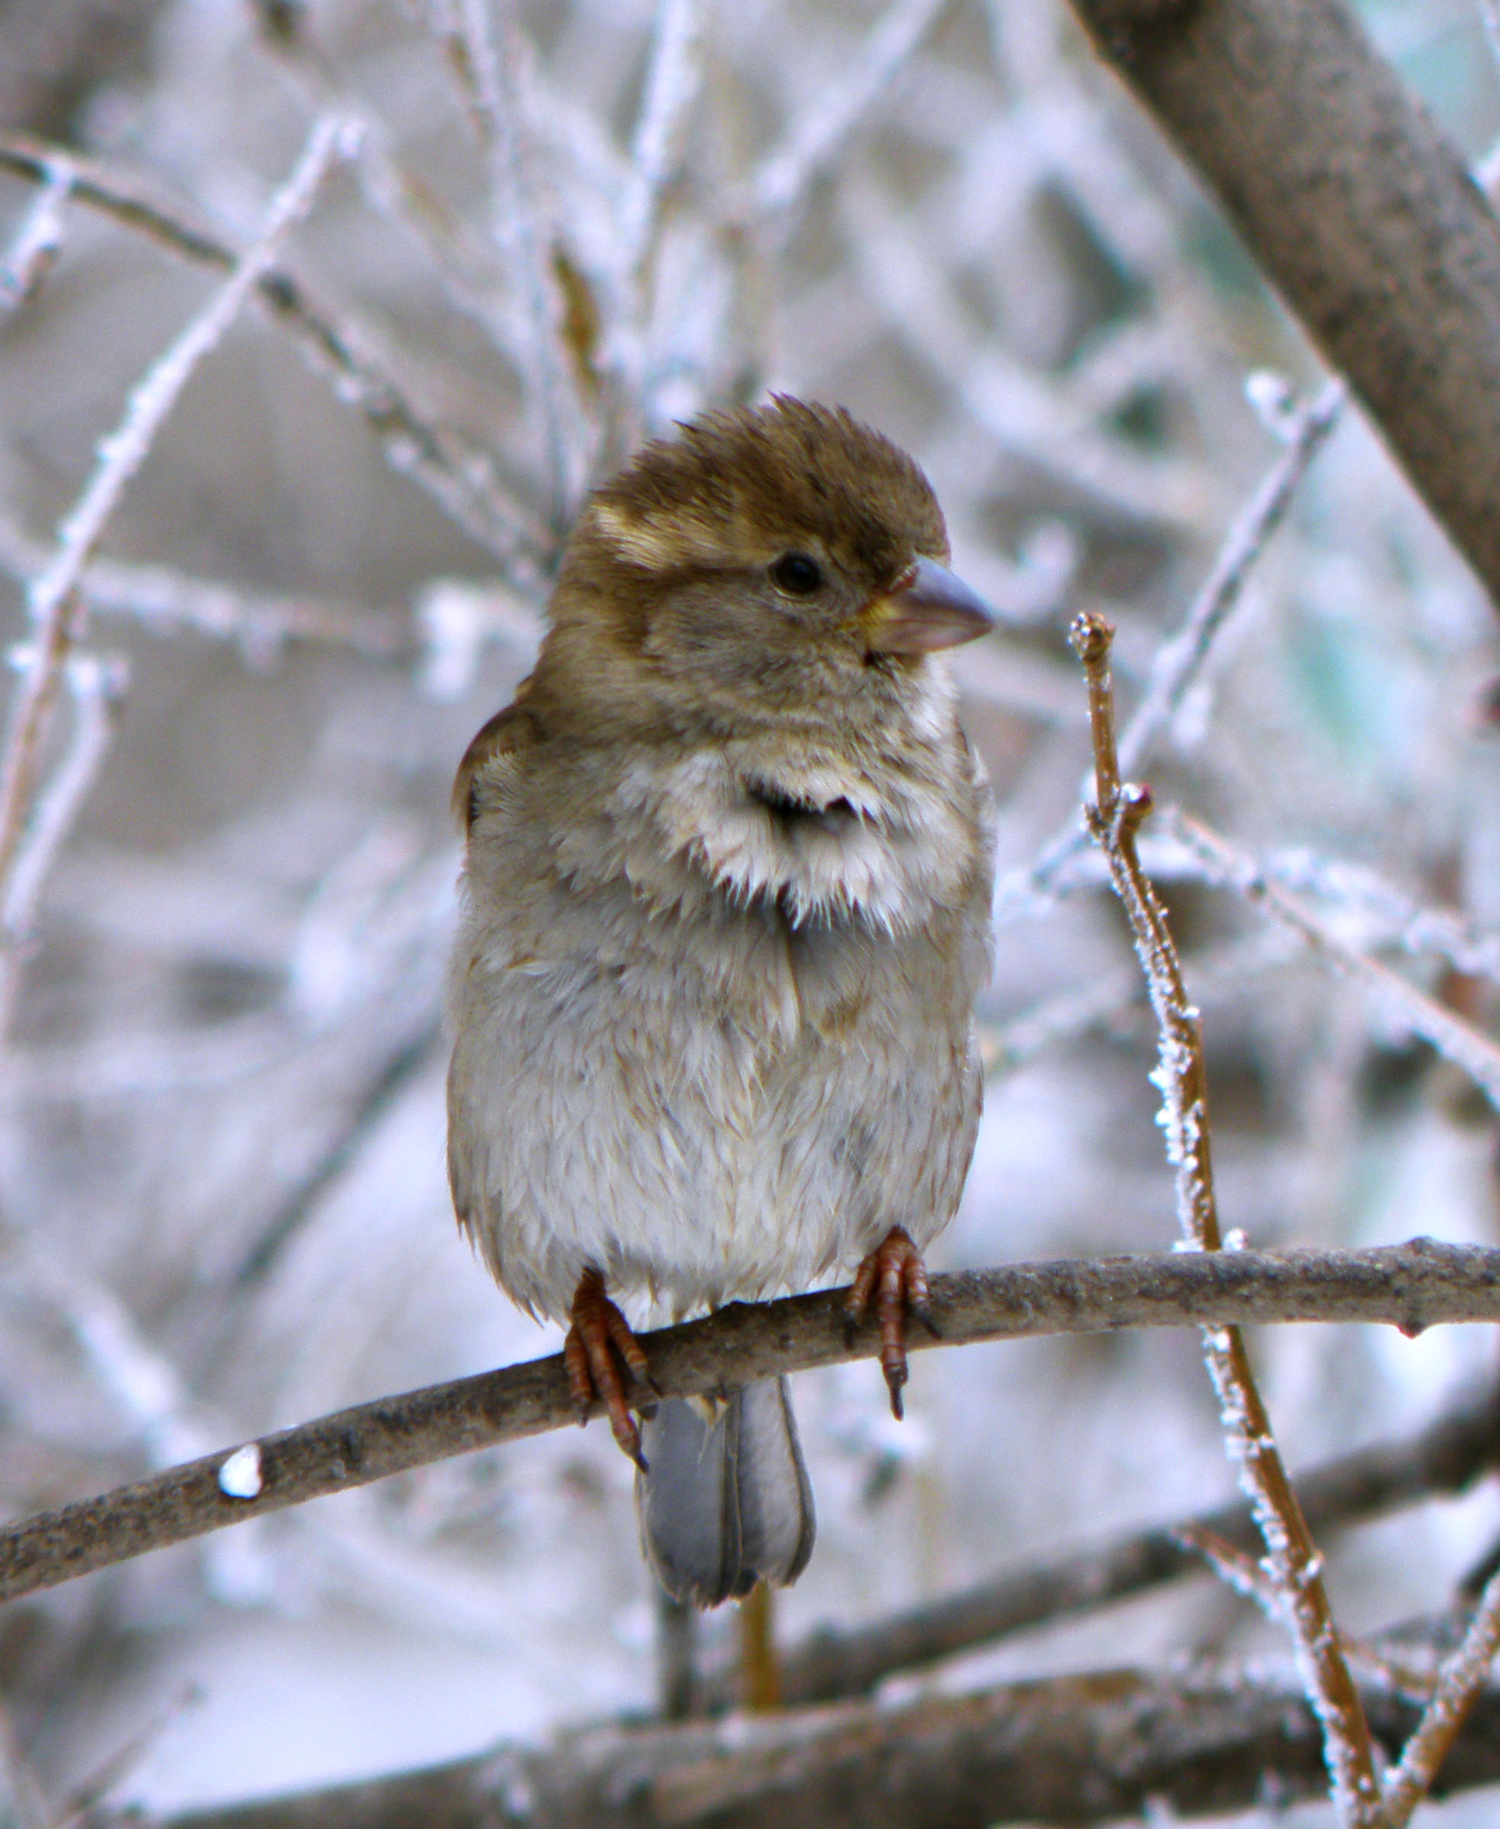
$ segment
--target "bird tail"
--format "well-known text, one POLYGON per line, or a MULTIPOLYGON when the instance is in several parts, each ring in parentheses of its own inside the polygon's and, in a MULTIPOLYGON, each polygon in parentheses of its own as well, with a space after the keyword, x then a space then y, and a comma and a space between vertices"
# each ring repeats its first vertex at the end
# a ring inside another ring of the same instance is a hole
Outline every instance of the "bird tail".
POLYGON ((789 1586, 805 1568, 816 1536, 813 1497, 800 1447, 785 1378, 773 1378, 736 1389, 726 1399, 711 1405, 678 1399, 663 1400, 644 1428, 643 1446, 649 1470, 637 1478, 637 1504, 643 1552, 665 1591, 675 1599, 706 1609, 749 1592, 758 1580, 789 1586))

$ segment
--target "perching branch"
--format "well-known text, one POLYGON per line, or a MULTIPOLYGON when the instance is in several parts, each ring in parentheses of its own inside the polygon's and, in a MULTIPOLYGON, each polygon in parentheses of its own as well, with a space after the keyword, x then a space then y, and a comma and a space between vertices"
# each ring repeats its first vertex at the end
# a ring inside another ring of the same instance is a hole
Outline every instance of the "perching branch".
MULTIPOLYGON (((1114 631, 1102 617, 1087 613, 1076 618, 1070 634, 1085 668, 1096 777, 1096 802, 1086 810, 1090 829, 1105 854, 1113 884, 1123 903, 1146 977, 1159 1031, 1159 1064, 1152 1077, 1161 1094, 1167 1157, 1174 1170, 1179 1224, 1187 1246, 1214 1254, 1223 1248, 1212 1169, 1206 1079, 1199 1015, 1188 998, 1180 964, 1163 911, 1140 864, 1135 835, 1151 804, 1148 791, 1121 780, 1116 748, 1109 657, 1114 631)), ((1205 1358, 1218 1395, 1229 1447, 1266 1548, 1265 1565, 1291 1632, 1308 1697, 1322 1725, 1335 1805, 1344 1829, 1377 1829, 1382 1821, 1381 1794, 1369 1728, 1340 1643, 1323 1579, 1322 1562, 1283 1464, 1239 1328, 1210 1326, 1203 1333, 1205 1358)))
POLYGON ((1216 192, 1262 268, 1334 366, 1346 375, 1411 479, 1498 602, 1500 592, 1500 349, 1500 224, 1452 146, 1369 43, 1343 0, 1071 0, 1097 47, 1216 192))
MULTIPOLYGON (((234 1523, 460 1454, 566 1426, 574 1417, 561 1354, 358 1406, 194 1462, 0 1531, 0 1602, 234 1523)), ((932 1279, 933 1313, 945 1346, 997 1339, 1112 1331, 1123 1327, 1248 1325, 1304 1321, 1383 1323, 1414 1333, 1439 1323, 1500 1321, 1500 1249, 1421 1241, 1360 1252, 1233 1252, 1071 1260, 944 1275, 932 1279)), ((840 1293, 826 1291, 759 1305, 731 1304, 709 1318, 642 1336, 658 1388, 665 1397, 705 1394, 760 1378, 878 1355, 878 1328, 871 1324, 846 1343, 840 1293)))

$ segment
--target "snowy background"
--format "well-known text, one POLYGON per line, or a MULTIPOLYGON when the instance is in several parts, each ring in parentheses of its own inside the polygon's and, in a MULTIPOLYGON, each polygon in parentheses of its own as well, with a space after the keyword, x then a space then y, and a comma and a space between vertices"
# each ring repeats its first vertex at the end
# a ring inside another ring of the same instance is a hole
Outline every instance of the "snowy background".
MULTIPOLYGON (((1064 631, 1085 604, 1118 622, 1118 679, 1131 703, 1322 372, 1217 215, 1089 53, 1060 0, 843 2, 581 0, 524 6, 499 41, 503 133, 453 66, 443 3, 0 0, 0 123, 59 137, 155 184, 245 247, 325 109, 362 122, 362 153, 326 184, 282 262, 441 433, 449 496, 253 306, 197 371, 113 516, 86 594, 90 615, 52 765, 108 738, 32 910, 0 1074, 0 1510, 16 1518, 328 1409, 557 1348, 494 1289, 457 1234, 444 1184, 440 988, 458 860, 447 789, 466 740, 526 672, 555 541, 588 479, 646 429, 771 386, 845 404, 917 453, 948 511, 958 571, 1003 613, 1002 633, 955 656, 970 727, 1002 796, 999 970, 983 1011, 995 1067, 964 1211, 933 1257, 938 1268, 1169 1245, 1174 1217, 1148 1075, 1155 1043, 1119 912, 1083 871, 1056 900, 1032 894, 1028 866, 1073 815, 1088 751, 1081 682, 1064 631)), ((460 1460, 94 1576, 0 1612, 0 1734, 15 1790, 58 1805, 126 1748, 113 1798, 168 1809, 399 1768, 653 1702, 655 1607, 635 1543, 628 1467, 600 1425, 460 1460)), ((1500 629, 1476 586, 1353 409, 1346 409, 1258 563, 1203 675, 1145 770, 1157 792, 1298 877, 1331 926, 1483 1026, 1500 1014, 1490 954, 1421 951, 1401 898, 1500 930, 1500 629)), ((1234 1489, 1195 1340, 1145 1333, 923 1354, 898 1429, 872 1364, 799 1379, 798 1405, 821 1521, 813 1565, 776 1611, 781 1634, 873 1616, 1119 1524, 1180 1517, 1234 1489)), ((1223 1218, 1258 1244, 1498 1239, 1495 1113, 1394 1016, 1228 892, 1182 878, 1166 894, 1205 1022, 1223 1218)), ((57 261, 0 324, 0 615, 19 639, 24 593, 136 382, 223 280, 76 200, 63 206, 57 261)), ((1489 1335, 1301 1329, 1256 1340, 1268 1401, 1292 1465, 1412 1429, 1495 1371, 1489 1335)), ((1342 1623, 1357 1632, 1438 1608, 1500 1530, 1500 1496, 1488 1485, 1338 1540, 1330 1576, 1342 1623)), ((1283 1648, 1243 1602, 1206 1581, 967 1660, 942 1682, 1283 1648)), ((1500 93, 1477 13, 1442 0, 1367 8, 1376 39, 1476 161, 1500 127, 1500 93)), ((0 176, 0 247, 21 230, 37 187, 0 176)), ((731 1655, 734 1621, 710 1621, 704 1655, 731 1655)), ((1474 1798, 1441 1820, 1488 1820, 1474 1798)))

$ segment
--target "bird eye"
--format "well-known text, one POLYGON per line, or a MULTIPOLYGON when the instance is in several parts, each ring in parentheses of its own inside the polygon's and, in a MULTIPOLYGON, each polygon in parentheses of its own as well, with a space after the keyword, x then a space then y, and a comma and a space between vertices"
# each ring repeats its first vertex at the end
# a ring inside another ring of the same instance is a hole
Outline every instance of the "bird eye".
POLYGON ((814 559, 800 552, 789 552, 780 557, 769 567, 769 575, 774 585, 783 592, 798 596, 807 596, 820 589, 824 581, 822 569, 814 559))

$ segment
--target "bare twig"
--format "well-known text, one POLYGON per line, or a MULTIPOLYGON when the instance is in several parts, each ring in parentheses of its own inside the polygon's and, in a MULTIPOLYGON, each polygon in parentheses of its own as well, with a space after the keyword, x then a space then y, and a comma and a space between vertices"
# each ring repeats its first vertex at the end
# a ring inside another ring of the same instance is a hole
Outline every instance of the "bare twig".
POLYGON ((295 170, 273 201, 260 236, 204 311, 194 318, 132 392, 121 425, 100 445, 100 459, 80 498, 59 529, 55 552, 27 591, 31 632, 20 690, 13 710, 0 773, 0 901, 8 901, 17 858, 27 835, 37 783, 69 656, 77 640, 82 614, 78 593, 79 579, 111 514, 198 363, 214 348, 247 299, 269 274, 286 235, 306 213, 331 166, 345 151, 346 123, 330 116, 317 122, 295 170))
POLYGON ((1421 902, 1365 867, 1298 849, 1266 856, 1262 864, 1264 874, 1292 891, 1303 891, 1361 914, 1377 931, 1380 944, 1396 945, 1411 955, 1438 955, 1459 972, 1478 974, 1500 984, 1500 932, 1479 927, 1455 910, 1421 902))
MULTIPOLYGON (((1186 1533, 1198 1530, 1247 1550, 1259 1544, 1249 1509, 1242 1503, 1220 1507, 1179 1524, 1124 1532, 865 1625, 846 1628, 823 1626, 782 1654, 782 1697, 789 1706, 866 1694, 891 1674, 922 1667, 1033 1628, 1094 1611, 1201 1571, 1201 1561, 1185 1544, 1186 1533)), ((1464 1492, 1500 1458, 1500 1424, 1493 1398, 1445 1414, 1414 1437, 1357 1451, 1299 1474, 1297 1486, 1309 1527, 1318 1533, 1381 1516, 1434 1495, 1464 1492)), ((732 1684, 727 1673, 704 1684, 707 1706, 733 1704, 732 1684)))
POLYGON ((1270 879, 1255 860, 1197 820, 1175 809, 1170 816, 1172 831, 1218 881, 1233 887, 1306 939, 1317 954, 1339 970, 1368 985, 1391 1012, 1471 1078, 1494 1107, 1500 1110, 1500 1046, 1388 967, 1340 938, 1307 904, 1270 879))
MULTIPOLYGON (((1049 996, 1002 1023, 981 1023, 977 1031, 987 1074, 1000 1075, 1016 1071, 1046 1051, 1066 1043, 1148 999, 1139 970, 1121 966, 1049 996)), ((1276 933, 1230 943, 1192 958, 1192 976, 1200 996, 1216 987, 1240 994, 1250 976, 1286 963, 1300 951, 1295 939, 1276 933)))
MULTIPOLYGON (((551 564, 555 541, 509 493, 488 454, 430 421, 348 324, 335 321, 290 273, 273 267, 258 282, 259 301, 295 334, 305 354, 333 384, 341 399, 362 412, 394 468, 418 481, 471 537, 494 553, 517 583, 529 589, 551 564)), ((98 162, 71 155, 75 172, 73 197, 152 239, 177 255, 227 272, 242 258, 236 249, 179 202, 165 197, 143 181, 98 162)), ((0 169, 44 183, 61 151, 26 134, 0 132, 0 169)))
MULTIPOLYGON (((1444 1322, 1500 1320, 1500 1251, 1420 1240, 1406 1246, 1345 1253, 1172 1252, 1143 1257, 1061 1262, 937 1276, 932 1281, 933 1313, 945 1346, 994 1339, 1097 1332, 1135 1326, 1225 1326, 1302 1320, 1380 1322, 1413 1331, 1444 1322)), ((0 1599, 10 1598, 242 1520, 454 1455, 562 1427, 575 1418, 561 1355, 360 1406, 243 1446, 256 1450, 254 1494, 225 1491, 222 1453, 0 1532, 0 1599)), ((827 1291, 760 1305, 732 1304, 706 1319, 642 1336, 662 1396, 698 1396, 763 1377, 874 1356, 880 1348, 875 1324, 846 1340, 841 1293, 827 1291)))
POLYGON ((619 312, 610 337, 612 360, 622 383, 612 404, 617 422, 611 431, 615 443, 622 451, 634 445, 651 415, 646 397, 646 358, 652 311, 654 270, 661 236, 667 190, 679 166, 686 130, 701 83, 700 39, 702 26, 701 0, 659 0, 654 36, 619 215, 619 312))
MULTIPOLYGON (((1174 1168, 1179 1223, 1186 1243, 1198 1251, 1216 1253, 1222 1248, 1212 1170, 1205 1070, 1199 1016, 1189 1001, 1174 943, 1136 851, 1136 831, 1152 804, 1146 790, 1122 782, 1115 744, 1109 656, 1114 630, 1100 617, 1084 613, 1073 622, 1072 637, 1086 670, 1095 762, 1096 803, 1087 810, 1090 829, 1109 861, 1111 877, 1127 913, 1159 1026, 1159 1063, 1153 1078, 1161 1093, 1168 1159, 1174 1168)), ((1219 1397, 1228 1442, 1265 1544, 1267 1570, 1279 1594, 1310 1701, 1322 1725, 1335 1805, 1346 1829, 1381 1823, 1381 1795, 1369 1727, 1342 1652, 1322 1576, 1322 1564, 1280 1457, 1239 1328, 1220 1325, 1204 1329, 1205 1357, 1219 1397)))

